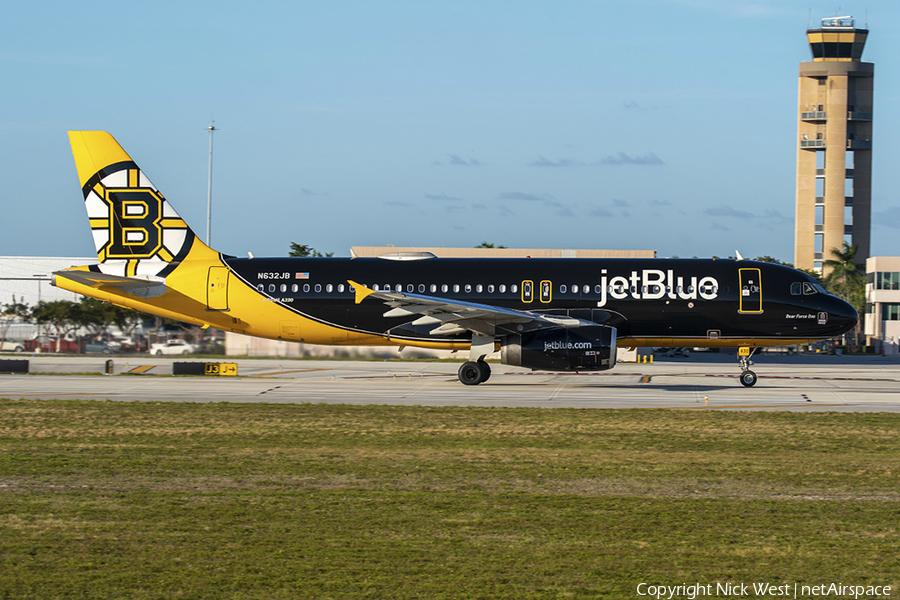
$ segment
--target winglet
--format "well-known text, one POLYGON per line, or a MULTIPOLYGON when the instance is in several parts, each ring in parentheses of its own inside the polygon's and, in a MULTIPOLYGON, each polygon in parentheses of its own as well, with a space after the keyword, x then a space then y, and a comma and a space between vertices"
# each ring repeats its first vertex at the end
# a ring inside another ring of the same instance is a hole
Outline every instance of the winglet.
POLYGON ((374 293, 374 291, 362 285, 351 280, 347 280, 350 285, 354 288, 355 292, 355 303, 358 304, 362 302, 365 298, 374 293))

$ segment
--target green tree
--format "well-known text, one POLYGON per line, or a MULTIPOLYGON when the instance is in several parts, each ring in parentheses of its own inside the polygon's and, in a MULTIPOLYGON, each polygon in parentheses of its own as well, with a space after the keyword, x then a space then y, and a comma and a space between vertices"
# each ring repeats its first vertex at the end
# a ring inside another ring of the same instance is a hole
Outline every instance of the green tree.
POLYGON ((859 246, 845 241, 841 250, 834 248, 830 251, 833 258, 823 261, 823 269, 827 274, 823 280, 825 287, 834 294, 846 300, 856 309, 860 316, 860 321, 857 325, 856 333, 857 337, 861 328, 865 305, 865 292, 866 278, 862 269, 856 262, 856 254, 859 246))
POLYGON ((79 314, 80 308, 79 304, 66 300, 56 300, 47 302, 41 301, 34 308, 32 312, 33 319, 40 325, 51 325, 55 330, 57 335, 56 352, 60 352, 61 341, 66 334, 77 329, 80 325, 81 315, 79 314))
POLYGON ((474 247, 477 248, 496 248, 503 249, 507 247, 503 245, 495 246, 495 243, 489 243, 485 241, 480 244, 474 247))
POLYGON ((771 263, 783 265, 793 267, 791 263, 786 262, 768 255, 763 255, 752 259, 759 262, 771 263))
POLYGON ((311 246, 304 244, 298 244, 292 241, 289 253, 289 257, 332 257, 334 253, 332 252, 323 254, 311 246))
POLYGON ((14 295, 12 297, 12 303, 8 304, 4 304, 0 316, 2 316, 3 324, 2 333, 0 333, 0 343, 5 342, 10 326, 14 320, 20 320, 27 321, 30 317, 31 311, 27 304, 17 302, 14 295))

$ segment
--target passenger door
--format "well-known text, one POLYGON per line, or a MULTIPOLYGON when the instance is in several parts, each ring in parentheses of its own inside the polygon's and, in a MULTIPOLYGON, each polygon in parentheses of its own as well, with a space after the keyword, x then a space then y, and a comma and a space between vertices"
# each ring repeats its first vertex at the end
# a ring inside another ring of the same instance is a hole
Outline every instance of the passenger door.
POLYGON ((739 287, 740 292, 739 301, 739 312, 747 314, 757 314, 763 312, 762 306, 761 285, 761 272, 759 268, 740 268, 739 273, 740 284, 739 287))

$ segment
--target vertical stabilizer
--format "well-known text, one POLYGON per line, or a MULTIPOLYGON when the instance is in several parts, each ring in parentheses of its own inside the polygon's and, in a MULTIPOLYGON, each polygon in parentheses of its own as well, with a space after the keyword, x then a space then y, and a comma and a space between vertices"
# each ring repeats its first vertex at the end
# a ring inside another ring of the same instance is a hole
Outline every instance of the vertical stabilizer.
POLYGON ((197 238, 190 228, 114 138, 109 133, 100 131, 70 131, 69 136, 97 254, 103 271, 124 276, 143 275, 164 276, 174 265, 192 254, 215 254, 197 238))

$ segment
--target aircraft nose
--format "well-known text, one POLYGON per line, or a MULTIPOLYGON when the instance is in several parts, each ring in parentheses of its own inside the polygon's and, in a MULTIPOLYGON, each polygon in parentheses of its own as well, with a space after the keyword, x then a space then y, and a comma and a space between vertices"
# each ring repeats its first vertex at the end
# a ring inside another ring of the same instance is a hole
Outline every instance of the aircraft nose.
POLYGON ((831 319, 835 327, 838 331, 837 335, 845 333, 853 329, 857 324, 859 320, 859 315, 856 309, 848 302, 840 298, 835 297, 831 311, 831 319))

